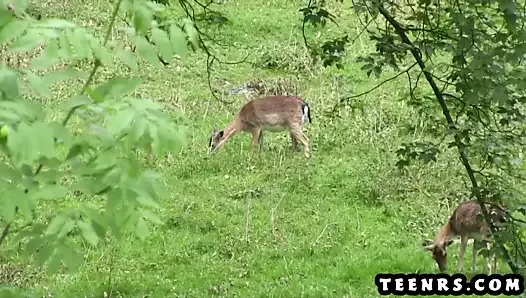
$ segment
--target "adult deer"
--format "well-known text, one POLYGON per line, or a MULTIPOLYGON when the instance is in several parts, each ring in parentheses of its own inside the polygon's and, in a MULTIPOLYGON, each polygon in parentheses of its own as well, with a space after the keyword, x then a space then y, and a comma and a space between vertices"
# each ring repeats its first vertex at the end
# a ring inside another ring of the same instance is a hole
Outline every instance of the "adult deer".
MULTIPOLYGON (((447 271, 447 247, 453 243, 453 238, 460 235, 460 245, 459 258, 457 270, 461 272, 463 268, 464 256, 468 241, 473 238, 473 271, 476 271, 477 249, 483 242, 489 251, 489 243, 492 239, 491 232, 486 221, 482 218, 482 214, 480 206, 476 200, 472 200, 460 204, 455 210, 449 220, 439 231, 434 240, 425 240, 423 243, 424 249, 431 252, 441 272, 447 271)), ((486 209, 493 223, 499 225, 505 222, 506 213, 502 207, 487 204, 486 209)), ((488 258, 487 269, 488 267, 488 274, 491 274, 491 269, 490 258, 488 258)), ((497 262, 494 253, 489 257, 493 258, 495 270, 497 266, 497 262)))
POLYGON ((298 141, 303 145, 305 157, 310 157, 309 141, 303 132, 303 127, 308 123, 312 123, 310 108, 308 104, 301 98, 294 96, 269 96, 259 99, 252 100, 243 106, 235 119, 225 128, 219 131, 214 127, 212 135, 210 139, 210 154, 214 154, 225 145, 226 142, 239 132, 247 132, 252 134, 252 151, 255 151, 258 145, 261 152, 263 149, 263 131, 279 132, 288 130, 292 141, 292 150, 296 151, 298 141))

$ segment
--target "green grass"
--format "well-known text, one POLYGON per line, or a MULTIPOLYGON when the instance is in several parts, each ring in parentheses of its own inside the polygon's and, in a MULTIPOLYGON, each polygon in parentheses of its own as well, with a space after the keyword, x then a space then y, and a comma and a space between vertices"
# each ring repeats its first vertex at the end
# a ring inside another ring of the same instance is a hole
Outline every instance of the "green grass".
MULTIPOLYGON (((396 150, 403 141, 426 138, 423 129, 426 124, 399 99, 407 97, 407 83, 403 76, 356 100, 364 106, 363 111, 343 110, 340 118, 328 118, 324 113, 346 94, 363 92, 387 77, 387 73, 380 79, 368 78, 354 59, 375 49, 364 35, 348 48, 345 70, 325 69, 309 64, 302 42, 300 9, 304 1, 267 1, 245 0, 227 2, 218 8, 230 18, 231 24, 216 31, 231 48, 213 47, 226 60, 239 60, 252 53, 245 64, 219 66, 214 73, 214 85, 220 86, 220 78, 231 83, 231 89, 249 81, 262 81, 271 86, 295 89, 313 106, 313 124, 306 129, 312 144, 313 157, 307 161, 301 152, 294 155, 288 152, 290 142, 287 134, 266 133, 266 151, 254 155, 249 152, 250 136, 238 135, 214 158, 205 160, 208 137, 215 122, 225 126, 247 99, 237 96, 233 105, 224 105, 212 98, 207 86, 204 53, 193 54, 185 60, 158 70, 142 62, 140 75, 146 82, 136 93, 182 109, 189 118, 191 125, 188 142, 179 155, 149 163, 163 174, 169 193, 162 201, 162 215, 165 225, 152 227, 152 235, 143 242, 130 235, 118 247, 114 242, 93 249, 79 243, 78 249, 84 253, 86 261, 74 275, 61 274, 50 276, 33 267, 25 267, 33 262, 18 256, 13 245, 2 247, 2 259, 36 275, 23 285, 54 297, 102 297, 104 291, 118 297, 207 297, 218 295, 225 297, 378 297, 373 277, 378 273, 438 272, 434 261, 421 247, 422 240, 433 237, 459 201, 465 200, 464 174, 453 150, 442 155, 437 163, 426 165, 417 163, 404 174, 396 169, 396 150), (273 71, 260 67, 266 56, 289 66, 288 70, 273 71), (420 123, 413 131, 406 128, 407 123, 420 123)), ((65 5, 58 1, 49 1, 41 7, 47 17, 64 17, 85 25, 100 34, 111 10, 106 1, 91 2, 74 0, 65 5)), ((340 27, 331 26, 330 36, 346 31, 353 39, 361 28, 350 8, 335 7, 339 14, 340 27)), ((130 75, 117 63, 113 68, 101 70, 98 80, 115 74, 130 75)), ((60 100, 45 102, 51 117, 62 117, 64 110, 57 109, 60 100)), ((76 83, 71 86, 57 86, 58 98, 65 98, 79 89, 76 83)), ((451 247, 450 267, 455 269, 458 247, 451 247)), ((82 203, 70 198, 59 205, 72 207, 82 203)), ((465 255, 465 270, 470 271, 471 249, 465 255)), ((40 214, 51 213, 53 206, 47 204, 39 209, 40 214)), ((484 261, 479 259, 479 270, 484 261)))

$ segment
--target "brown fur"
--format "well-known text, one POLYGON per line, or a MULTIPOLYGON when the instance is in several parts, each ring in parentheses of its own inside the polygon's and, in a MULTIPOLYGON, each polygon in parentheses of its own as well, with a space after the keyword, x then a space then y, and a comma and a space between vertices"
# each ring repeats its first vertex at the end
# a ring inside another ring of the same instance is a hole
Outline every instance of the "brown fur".
MULTIPOLYGON (((455 210, 447 223, 439 231, 434 241, 430 240, 424 241, 425 250, 431 251, 433 257, 437 263, 440 271, 443 272, 447 270, 447 247, 453 243, 453 237, 460 236, 460 243, 459 260, 457 270, 461 273, 463 266, 463 261, 466 247, 469 239, 473 239, 473 271, 476 270, 477 247, 484 242, 489 250, 489 242, 491 238, 491 233, 487 224, 484 219, 477 216, 478 214, 482 215, 480 206, 476 200, 461 203, 455 210)), ((487 210, 493 222, 497 224, 503 222, 506 214, 503 208, 486 205, 487 210)), ((491 274, 491 267, 488 259, 488 270, 491 274)), ((495 265, 496 270, 496 259, 494 259, 495 265)))
POLYGON ((219 132, 215 127, 210 140, 210 146, 212 155, 224 146, 227 141, 239 132, 247 132, 252 134, 252 151, 255 151, 257 146, 262 150, 263 149, 262 140, 264 130, 271 131, 281 131, 288 130, 292 141, 292 150, 296 151, 297 141, 302 142, 304 149, 304 153, 308 158, 310 150, 308 138, 303 134, 303 127, 306 122, 311 122, 310 113, 310 108, 307 103, 298 97, 292 96, 271 96, 253 100, 243 106, 235 119, 224 129, 219 132))

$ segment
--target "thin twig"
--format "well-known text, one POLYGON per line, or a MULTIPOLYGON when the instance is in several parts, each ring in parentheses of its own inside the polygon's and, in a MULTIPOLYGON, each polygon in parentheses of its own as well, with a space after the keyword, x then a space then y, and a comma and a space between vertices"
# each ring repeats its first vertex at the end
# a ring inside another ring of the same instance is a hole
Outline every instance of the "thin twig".
MULTIPOLYGON (((179 0, 179 4, 184 11, 187 17, 191 19, 194 23, 194 26, 198 34, 197 35, 202 49, 207 55, 207 65, 206 63, 207 81, 209 90, 214 98, 219 101, 225 104, 232 104, 236 100, 228 101, 219 98, 215 93, 212 87, 211 81, 212 65, 216 61, 220 64, 233 65, 245 63, 250 55, 249 53, 244 59, 237 61, 232 62, 220 60, 209 48, 206 44, 202 37, 207 35, 203 33, 201 29, 197 25, 196 21, 194 8, 190 4, 183 0, 179 0)), ((198 3, 203 9, 207 9, 208 5, 203 6, 202 4, 198 3)), ((214 42, 210 37, 209 39, 214 42)))
POLYGON ((316 239, 311 245, 311 249, 313 249, 318 243, 321 238, 322 237, 329 226, 334 225, 334 223, 329 223, 325 225, 325 226, 319 235, 316 239))
POLYGON ((247 199, 247 208, 246 217, 245 234, 245 239, 248 244, 249 241, 249 229, 250 211, 250 206, 251 200, 250 195, 247 199))
POLYGON ((275 226, 274 215, 276 210, 285 196, 285 194, 283 194, 278 202, 271 210, 271 216, 270 221, 271 219, 271 226, 272 232, 273 234, 275 230, 275 226))
POLYGON ((383 81, 372 88, 366 91, 359 94, 350 96, 340 99, 340 101, 335 105, 334 106, 331 112, 331 113, 335 113, 336 109, 340 106, 345 102, 351 99, 363 96, 377 89, 386 83, 391 81, 406 73, 408 73, 413 67, 417 65, 417 62, 413 63, 413 64, 403 71, 383 81))

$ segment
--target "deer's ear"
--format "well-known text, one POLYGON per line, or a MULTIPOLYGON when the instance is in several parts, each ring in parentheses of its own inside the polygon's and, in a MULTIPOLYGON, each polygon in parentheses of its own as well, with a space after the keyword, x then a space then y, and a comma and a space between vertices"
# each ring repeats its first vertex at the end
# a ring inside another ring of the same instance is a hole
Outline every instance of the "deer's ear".
POLYGON ((422 245, 424 249, 424 251, 432 251, 434 249, 435 245, 434 241, 429 239, 427 239, 422 242, 422 245))
POLYGON ((422 242, 422 246, 428 246, 434 244, 434 241, 430 239, 426 239, 422 242))
POLYGON ((452 243, 453 245, 454 239, 451 239, 447 241, 446 246, 450 246, 452 243))
POLYGON ((218 135, 221 139, 223 137, 224 133, 224 131, 222 130, 218 132, 218 135))

